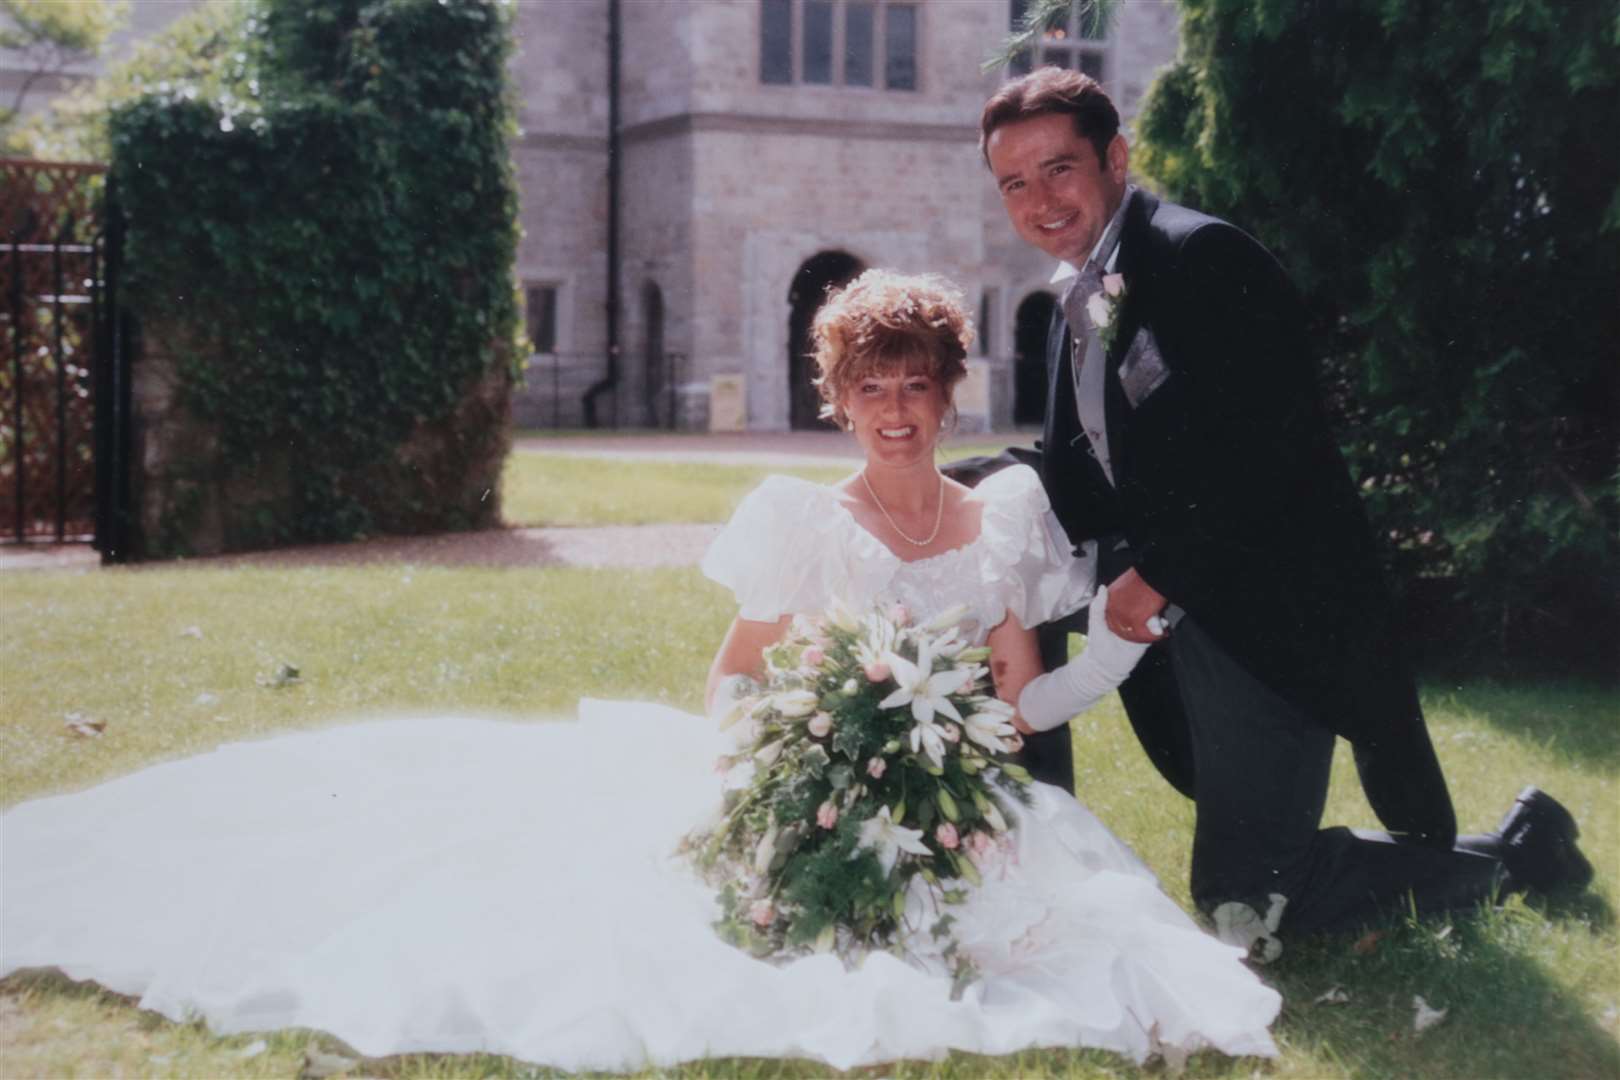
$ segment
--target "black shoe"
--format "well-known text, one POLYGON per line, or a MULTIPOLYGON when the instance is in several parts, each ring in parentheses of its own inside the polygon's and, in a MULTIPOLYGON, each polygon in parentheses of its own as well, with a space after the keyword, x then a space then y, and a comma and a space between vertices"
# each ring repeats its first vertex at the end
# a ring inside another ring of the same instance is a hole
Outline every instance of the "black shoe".
POLYGON ((1539 893, 1583 890, 1593 878, 1593 868, 1576 846, 1579 830, 1573 817, 1566 808, 1550 795, 1531 785, 1522 791, 1498 827, 1501 843, 1500 854, 1514 885, 1539 893))

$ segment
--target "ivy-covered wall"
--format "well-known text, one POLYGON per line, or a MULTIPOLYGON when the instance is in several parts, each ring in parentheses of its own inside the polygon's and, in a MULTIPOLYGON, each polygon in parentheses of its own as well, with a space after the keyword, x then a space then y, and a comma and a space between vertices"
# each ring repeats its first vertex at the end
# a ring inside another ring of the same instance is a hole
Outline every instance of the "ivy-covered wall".
POLYGON ((124 299, 137 324, 138 552, 149 557, 489 525, 497 521, 517 320, 512 280, 517 200, 506 151, 511 122, 504 76, 509 40, 507 4, 475 0, 261 0, 245 6, 217 80, 166 82, 116 109, 109 124, 112 184, 127 227, 124 299))

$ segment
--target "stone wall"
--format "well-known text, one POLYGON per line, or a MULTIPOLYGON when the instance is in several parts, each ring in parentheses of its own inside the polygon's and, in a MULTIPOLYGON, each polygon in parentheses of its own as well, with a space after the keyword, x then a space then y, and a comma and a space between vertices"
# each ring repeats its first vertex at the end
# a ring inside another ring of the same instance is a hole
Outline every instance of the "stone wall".
MULTIPOLYGON (((253 463, 226 457, 214 425, 192 414, 182 403, 177 356, 183 351, 172 328, 144 328, 131 365, 132 503, 134 519, 129 551, 133 559, 202 556, 274 546, 274 525, 297 521, 298 473, 321 448, 293 445, 260 447, 253 463)), ((443 417, 421 422, 389 456, 351 478, 351 494, 365 507, 379 533, 408 534, 443 531, 447 521, 462 528, 488 528, 500 524, 500 475, 510 446, 512 381, 504 364, 496 363, 443 417)))
MULTIPOLYGON (((962 286, 974 321, 988 313, 980 359, 989 366, 989 425, 1010 425, 1015 316, 1019 303, 1047 285, 1053 266, 1014 235, 976 149, 978 111, 1001 77, 978 66, 1009 24, 1007 0, 925 0, 920 5, 919 87, 914 91, 760 83, 758 3, 751 0, 689 0, 683 3, 623 3, 622 99, 623 165, 618 423, 663 422, 668 398, 649 392, 644 291, 655 284, 664 300, 663 347, 686 358, 676 410, 684 426, 705 424, 708 379, 725 373, 746 375, 749 427, 769 431, 788 426, 789 293, 798 267, 821 251, 845 251, 866 265, 942 273, 962 286)), ((579 422, 577 397, 606 369, 606 4, 520 5, 515 73, 523 101, 525 133, 514 149, 524 193, 521 276, 562 281, 566 308, 560 331, 562 401, 553 401, 550 378, 531 376, 515 411, 520 423, 579 422)), ((1122 6, 1109 46, 1106 82, 1126 113, 1133 113, 1153 71, 1174 56, 1176 16, 1173 0, 1135 0, 1122 6)))

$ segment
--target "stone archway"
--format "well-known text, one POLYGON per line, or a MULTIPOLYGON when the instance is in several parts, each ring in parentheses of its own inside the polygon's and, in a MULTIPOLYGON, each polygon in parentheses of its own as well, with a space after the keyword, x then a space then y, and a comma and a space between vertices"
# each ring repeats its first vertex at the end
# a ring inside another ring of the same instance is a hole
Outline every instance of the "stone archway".
POLYGON ((1038 425, 1044 421, 1048 383, 1046 364, 1046 344, 1056 301, 1054 294, 1043 290, 1030 293, 1019 305, 1015 317, 1014 397, 1013 418, 1016 425, 1038 425))
POLYGON ((865 268, 859 259, 843 251, 823 251, 805 261, 794 274, 788 297, 790 308, 789 337, 789 418, 792 429, 814 429, 828 427, 828 422, 819 419, 820 400, 812 381, 815 375, 814 361, 810 356, 810 330, 813 319, 830 290, 846 284, 865 268))

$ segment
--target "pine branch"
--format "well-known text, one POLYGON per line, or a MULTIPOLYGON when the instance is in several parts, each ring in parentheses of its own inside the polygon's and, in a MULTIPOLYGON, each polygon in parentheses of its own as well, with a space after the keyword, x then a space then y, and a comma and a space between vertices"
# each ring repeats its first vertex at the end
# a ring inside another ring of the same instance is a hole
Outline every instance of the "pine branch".
POLYGON ((1107 33, 1111 31, 1123 0, 1028 0, 1028 5, 1019 27, 1012 30, 993 54, 982 63, 981 69, 988 72, 1009 66, 1018 54, 1037 47, 1047 29, 1068 26, 1071 11, 1077 14, 1082 22, 1091 21, 1107 33))

